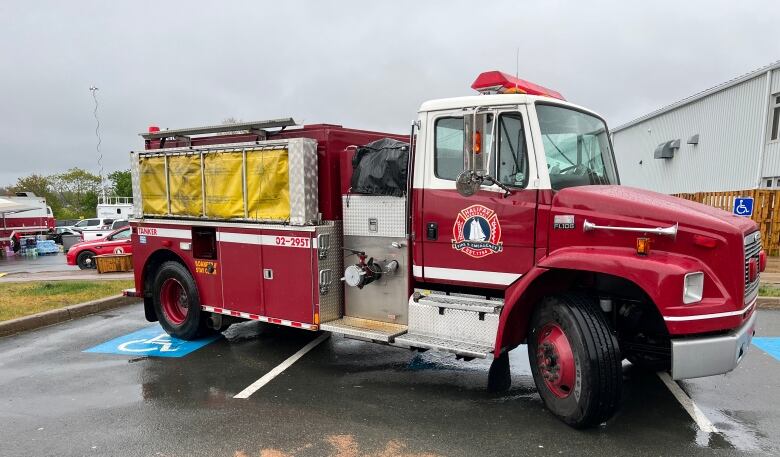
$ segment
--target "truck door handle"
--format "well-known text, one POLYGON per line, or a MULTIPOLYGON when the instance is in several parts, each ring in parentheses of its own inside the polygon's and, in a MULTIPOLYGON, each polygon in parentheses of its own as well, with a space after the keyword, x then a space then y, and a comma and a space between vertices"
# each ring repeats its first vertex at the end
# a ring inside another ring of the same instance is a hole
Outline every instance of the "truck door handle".
POLYGON ((427 240, 437 240, 438 238, 438 224, 434 222, 429 222, 428 224, 427 222, 426 232, 426 236, 427 240))

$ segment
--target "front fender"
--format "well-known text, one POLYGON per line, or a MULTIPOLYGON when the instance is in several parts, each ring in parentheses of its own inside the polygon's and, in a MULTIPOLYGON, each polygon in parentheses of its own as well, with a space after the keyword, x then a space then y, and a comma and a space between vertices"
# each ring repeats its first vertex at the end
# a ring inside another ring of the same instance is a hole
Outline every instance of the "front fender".
MULTIPOLYGON (((737 308, 741 306, 729 293, 709 267, 693 257, 661 251, 652 252, 646 256, 639 256, 633 248, 608 248, 570 247, 557 250, 543 259, 526 275, 506 290, 505 306, 500 319, 495 348, 497 356, 503 348, 515 346, 524 340, 528 319, 534 306, 543 296, 565 290, 572 285, 579 273, 598 273, 619 277, 632 282, 642 289, 657 307, 662 316, 693 316, 720 312, 737 308), (699 304, 682 304, 683 281, 686 273, 702 271, 705 275, 704 298, 699 304)), ((710 330, 691 323, 664 319, 670 334, 693 333, 710 330)))
MULTIPOLYGON (((718 304, 722 306, 724 298, 731 298, 726 289, 709 267, 694 257, 662 251, 652 251, 646 256, 637 255, 635 250, 630 248, 607 248, 571 247, 557 250, 539 262, 539 266, 549 269, 558 269, 581 270, 612 275, 626 279, 638 285, 662 311, 672 311, 683 306, 682 299, 683 282, 685 274, 700 271, 705 273, 705 284, 704 295, 705 299, 718 299, 718 304)), ((687 311, 692 305, 685 305, 687 311)))

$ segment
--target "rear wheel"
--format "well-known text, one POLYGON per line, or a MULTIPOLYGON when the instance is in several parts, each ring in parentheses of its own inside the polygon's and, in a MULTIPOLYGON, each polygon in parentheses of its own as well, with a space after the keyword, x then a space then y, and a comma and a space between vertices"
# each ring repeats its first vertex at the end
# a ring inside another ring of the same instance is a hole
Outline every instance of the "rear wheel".
POLYGON ((531 328, 528 339, 528 349, 531 368, 538 391, 548 409, 566 423, 578 429, 600 424, 610 418, 619 406, 622 387, 622 371, 617 339, 611 331, 594 300, 580 294, 568 294, 546 298, 533 313, 530 324, 531 328))
POLYGON ((185 266, 178 262, 170 261, 162 264, 158 271, 153 284, 153 302, 156 315, 160 324, 167 333, 180 339, 191 340, 208 333, 210 329, 206 327, 206 316, 202 311, 197 287, 193 278, 185 266))
POLYGON ((95 254, 90 251, 85 251, 80 253, 77 257, 77 263, 78 267, 82 270, 92 269, 96 268, 94 258, 95 254))

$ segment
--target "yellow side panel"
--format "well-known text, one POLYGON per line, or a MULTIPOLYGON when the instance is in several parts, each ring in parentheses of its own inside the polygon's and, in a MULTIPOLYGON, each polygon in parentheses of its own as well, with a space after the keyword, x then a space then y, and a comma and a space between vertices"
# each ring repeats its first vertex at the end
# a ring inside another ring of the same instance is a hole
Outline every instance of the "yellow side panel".
POLYGON ((288 220, 290 216, 288 159, 288 152, 285 148, 276 150, 254 151, 247 151, 247 184, 249 217, 253 219, 268 220, 288 220))
POLYGON ((202 190, 200 160, 200 155, 181 155, 168 157, 168 166, 171 206, 171 214, 182 216, 200 216, 202 212, 202 190))
POLYGON ((166 190, 166 182, 164 157, 141 157, 139 162, 140 176, 140 185, 143 204, 143 210, 144 214, 155 215, 164 215, 168 213, 166 190))
POLYGON ((206 195, 206 212, 208 217, 227 219, 244 217, 242 170, 243 160, 241 152, 216 152, 205 155, 204 164, 206 195))

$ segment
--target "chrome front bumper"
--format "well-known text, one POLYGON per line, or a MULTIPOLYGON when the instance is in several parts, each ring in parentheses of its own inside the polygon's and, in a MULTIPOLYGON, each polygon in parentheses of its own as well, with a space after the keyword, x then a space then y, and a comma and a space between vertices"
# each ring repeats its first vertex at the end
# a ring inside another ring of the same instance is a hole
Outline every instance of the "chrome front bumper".
POLYGON ((748 320, 740 327, 727 334, 717 336, 672 340, 672 378, 676 380, 723 374, 733 370, 739 363, 749 347, 755 331, 757 309, 748 320))

